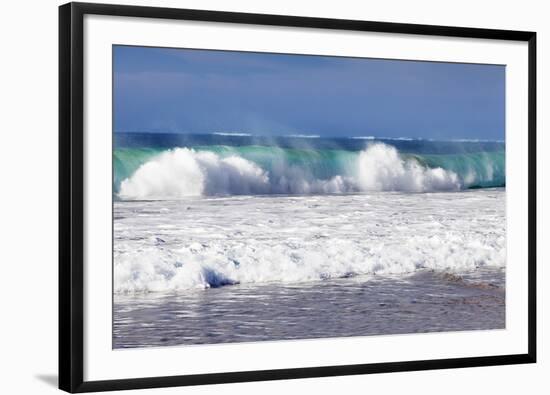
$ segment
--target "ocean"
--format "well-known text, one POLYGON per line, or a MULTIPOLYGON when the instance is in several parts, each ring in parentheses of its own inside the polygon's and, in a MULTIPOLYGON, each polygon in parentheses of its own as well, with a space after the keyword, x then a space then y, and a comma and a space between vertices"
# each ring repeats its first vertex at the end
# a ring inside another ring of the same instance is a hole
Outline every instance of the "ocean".
POLYGON ((505 324, 505 268, 506 260, 505 181, 505 147, 503 142, 477 141, 434 141, 414 139, 326 138, 311 136, 263 137, 228 133, 197 135, 145 133, 116 133, 113 152, 114 290, 113 348, 117 348, 395 334, 444 331, 502 329, 505 324))

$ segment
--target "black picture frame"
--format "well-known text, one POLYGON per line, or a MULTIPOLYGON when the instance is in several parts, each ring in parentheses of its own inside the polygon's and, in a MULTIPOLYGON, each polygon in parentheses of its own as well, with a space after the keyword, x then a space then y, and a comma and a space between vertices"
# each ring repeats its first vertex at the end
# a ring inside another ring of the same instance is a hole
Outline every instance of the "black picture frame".
POLYGON ((59 388, 69 392, 84 392, 256 381, 392 372, 530 363, 536 362, 536 32, 470 28, 303 17, 135 6, 81 3, 69 3, 59 7, 59 388), (269 370, 138 378, 100 381, 85 381, 83 376, 84 364, 83 330, 84 304, 83 240, 85 223, 83 217, 84 201, 83 188, 84 180, 83 155, 84 151, 83 120, 83 19, 86 14, 230 23, 361 31, 500 40, 522 41, 528 43, 528 246, 528 353, 522 354, 429 360, 269 370))

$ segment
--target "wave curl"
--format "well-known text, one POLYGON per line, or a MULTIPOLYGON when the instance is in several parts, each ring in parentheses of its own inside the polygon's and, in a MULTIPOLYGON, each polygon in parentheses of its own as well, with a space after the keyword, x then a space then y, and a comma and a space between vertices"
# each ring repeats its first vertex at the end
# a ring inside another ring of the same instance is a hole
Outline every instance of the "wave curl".
POLYGON ((379 191, 427 192, 438 191, 454 191, 470 187, 502 186, 504 182, 504 153, 486 153, 455 155, 420 155, 400 154, 395 147, 382 143, 373 143, 361 152, 330 150, 294 150, 275 147, 211 147, 207 149, 175 148, 153 155, 147 151, 143 164, 130 161, 136 169, 130 172, 121 164, 120 168, 129 174, 115 187, 121 199, 174 199, 193 196, 280 194, 332 194, 354 192, 379 191))

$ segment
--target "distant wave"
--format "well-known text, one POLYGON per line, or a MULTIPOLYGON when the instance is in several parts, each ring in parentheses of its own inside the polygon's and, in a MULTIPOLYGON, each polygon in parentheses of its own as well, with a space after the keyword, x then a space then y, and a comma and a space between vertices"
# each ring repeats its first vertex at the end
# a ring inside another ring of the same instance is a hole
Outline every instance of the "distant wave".
POLYGON ((470 139, 466 138, 460 139, 449 139, 447 140, 443 139, 414 137, 392 137, 370 136, 353 136, 349 139, 357 140, 361 140, 400 141, 418 141, 441 142, 445 142, 468 143, 497 143, 501 144, 504 143, 504 140, 478 139, 470 139))
POLYGON ((396 137, 394 138, 388 138, 388 140, 407 141, 411 141, 418 140, 417 138, 405 137, 396 137))
POLYGON ((115 189, 121 199, 174 199, 192 196, 277 194, 330 194, 372 191, 399 191, 410 192, 457 191, 466 188, 503 186, 505 182, 505 164, 503 152, 444 155, 422 155, 400 154, 395 147, 381 143, 371 143, 367 148, 359 152, 336 150, 304 150, 254 146, 235 147, 213 146, 206 149, 176 148, 163 151, 155 154, 146 150, 135 150, 115 153, 115 189))
POLYGON ((350 138, 352 139, 365 140, 374 140, 403 141, 408 141, 423 140, 422 138, 402 137, 388 137, 368 136, 354 136, 350 138))
POLYGON ((292 134, 285 137, 300 138, 311 138, 315 139, 316 138, 320 138, 321 136, 319 135, 311 134, 292 134))
POLYGON ((220 136, 227 136, 244 137, 249 137, 253 135, 249 133, 237 132, 215 132, 212 134, 220 136))
POLYGON ((504 143, 504 140, 499 140, 481 139, 453 139, 448 141, 457 142, 462 142, 481 143, 504 143))

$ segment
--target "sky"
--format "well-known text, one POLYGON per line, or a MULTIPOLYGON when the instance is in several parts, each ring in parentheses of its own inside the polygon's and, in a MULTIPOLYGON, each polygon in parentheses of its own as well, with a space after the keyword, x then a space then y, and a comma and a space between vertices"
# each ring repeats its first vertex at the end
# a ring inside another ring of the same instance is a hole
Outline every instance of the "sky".
POLYGON ((460 139, 504 140, 505 124, 505 66, 299 55, 143 47, 115 46, 113 50, 114 132, 227 133, 248 133, 256 135, 316 135, 324 137, 356 137, 361 136, 460 139))

